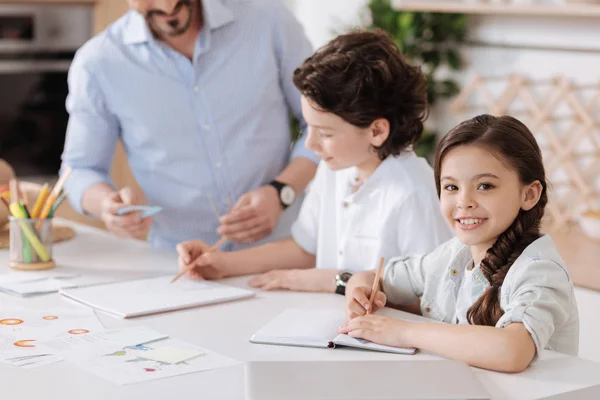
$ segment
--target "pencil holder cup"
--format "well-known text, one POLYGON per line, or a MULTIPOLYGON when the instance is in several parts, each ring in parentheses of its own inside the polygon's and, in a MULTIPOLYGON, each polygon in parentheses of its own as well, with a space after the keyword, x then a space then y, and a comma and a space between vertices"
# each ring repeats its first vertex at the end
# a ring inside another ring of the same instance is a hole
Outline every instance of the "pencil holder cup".
POLYGON ((54 268, 56 265, 52 258, 52 218, 44 219, 21 219, 9 217, 10 237, 10 247, 9 266, 15 269, 24 270, 42 270, 54 268))

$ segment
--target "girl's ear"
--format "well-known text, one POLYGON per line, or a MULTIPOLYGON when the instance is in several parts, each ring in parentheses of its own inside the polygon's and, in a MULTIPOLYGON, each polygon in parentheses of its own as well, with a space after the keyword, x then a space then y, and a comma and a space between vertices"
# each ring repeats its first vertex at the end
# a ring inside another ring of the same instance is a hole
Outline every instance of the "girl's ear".
POLYGON ((537 180, 532 183, 524 186, 522 193, 522 201, 521 208, 526 211, 528 211, 534 207, 538 202, 541 196, 543 189, 541 182, 537 180))
POLYGON ((384 118, 380 118, 373 121, 370 128, 371 134, 371 143, 374 147, 378 147, 382 146, 389 136, 390 130, 390 125, 388 120, 384 118))

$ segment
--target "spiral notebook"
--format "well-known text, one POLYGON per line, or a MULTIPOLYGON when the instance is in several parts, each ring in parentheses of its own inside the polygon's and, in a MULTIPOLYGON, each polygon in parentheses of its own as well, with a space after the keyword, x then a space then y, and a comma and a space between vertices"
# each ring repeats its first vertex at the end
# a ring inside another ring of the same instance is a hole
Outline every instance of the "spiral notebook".
POLYGON ((191 308, 253 297, 255 292, 209 281, 182 279, 171 284, 173 275, 142 279, 67 288, 60 289, 60 294, 70 299, 111 315, 123 318, 130 318, 191 308))
POLYGON ((356 338, 343 334, 338 334, 338 328, 345 320, 343 310, 329 309, 312 310, 308 309, 287 309, 278 315, 265 326, 253 335, 250 340, 251 343, 324 348, 351 347, 366 350, 400 354, 415 354, 416 348, 401 348, 382 345, 356 338))

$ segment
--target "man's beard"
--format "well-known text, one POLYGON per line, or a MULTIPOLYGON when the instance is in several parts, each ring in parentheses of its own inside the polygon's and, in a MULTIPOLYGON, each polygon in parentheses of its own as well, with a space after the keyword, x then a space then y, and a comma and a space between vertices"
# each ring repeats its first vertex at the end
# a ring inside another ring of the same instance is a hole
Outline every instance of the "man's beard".
MULTIPOLYGON (((153 14, 149 15, 146 19, 149 26, 156 36, 160 36, 164 35, 173 37, 182 35, 189 29, 192 23, 193 12, 196 1, 194 0, 180 0, 176 8, 184 8, 188 12, 187 18, 181 25, 179 19, 174 19, 167 22, 167 24, 174 29, 168 31, 163 29, 156 23, 153 14)), ((178 14, 182 12, 180 10, 178 14)))

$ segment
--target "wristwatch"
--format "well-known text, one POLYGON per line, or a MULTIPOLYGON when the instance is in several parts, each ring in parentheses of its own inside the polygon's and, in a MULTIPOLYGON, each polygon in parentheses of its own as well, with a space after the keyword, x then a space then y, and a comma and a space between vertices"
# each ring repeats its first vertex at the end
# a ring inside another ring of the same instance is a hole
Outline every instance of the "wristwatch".
POLYGON ((352 273, 348 271, 340 271, 336 276, 336 291, 334 291, 338 294, 345 295, 346 287, 348 282, 352 275, 352 273))
POLYGON ((284 210, 290 206, 295 201, 296 197, 296 193, 294 189, 290 186, 284 183, 280 182, 276 180, 273 180, 268 184, 274 187, 278 191, 279 197, 280 202, 284 210))

